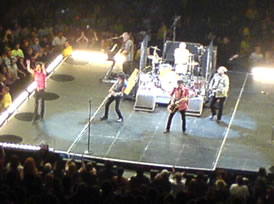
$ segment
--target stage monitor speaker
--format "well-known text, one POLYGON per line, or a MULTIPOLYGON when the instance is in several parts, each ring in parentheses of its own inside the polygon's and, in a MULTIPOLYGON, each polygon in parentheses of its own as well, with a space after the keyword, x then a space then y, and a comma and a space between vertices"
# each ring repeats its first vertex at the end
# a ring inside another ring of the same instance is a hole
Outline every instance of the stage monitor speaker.
POLYGON ((149 92, 138 91, 137 94, 135 103, 134 108, 134 110, 141 111, 153 112, 155 110, 156 102, 156 95, 153 95, 149 92))
POLYGON ((202 96, 197 96, 199 97, 194 97, 189 99, 188 106, 188 108, 186 112, 187 115, 196 116, 201 116, 203 109, 204 100, 202 96))
POLYGON ((139 70, 137 69, 135 69, 132 73, 128 79, 128 84, 124 92, 125 95, 129 95, 131 91, 134 87, 138 79, 139 70))

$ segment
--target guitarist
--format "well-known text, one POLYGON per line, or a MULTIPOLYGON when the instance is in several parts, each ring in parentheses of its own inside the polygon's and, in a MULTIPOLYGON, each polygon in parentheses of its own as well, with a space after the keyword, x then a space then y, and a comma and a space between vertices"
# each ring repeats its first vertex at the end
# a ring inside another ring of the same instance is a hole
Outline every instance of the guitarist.
POLYGON ((115 101, 115 110, 118 116, 117 122, 123 122, 123 117, 122 115, 119 107, 120 101, 127 86, 127 83, 125 78, 125 74, 122 72, 121 71, 118 75, 118 79, 117 80, 110 89, 109 92, 108 98, 105 107, 105 114, 99 119, 103 120, 107 120, 108 119, 109 107, 112 102, 115 101))
POLYGON ((219 122, 220 121, 222 117, 223 109, 224 102, 227 96, 229 89, 229 77, 224 73, 228 71, 227 70, 224 66, 222 66, 218 68, 217 73, 215 73, 209 84, 209 90, 212 94, 212 99, 210 105, 211 112, 212 114, 210 118, 212 120, 216 114, 216 109, 215 105, 218 100, 219 102, 218 113, 217 118, 217 122, 219 122))
POLYGON ((186 119, 185 114, 186 110, 188 107, 188 102, 189 92, 188 88, 185 87, 183 83, 183 80, 178 80, 177 82, 178 86, 174 88, 171 94, 172 99, 168 108, 170 112, 166 126, 165 133, 164 131, 165 134, 170 132, 170 128, 173 116, 174 116, 177 111, 178 111, 181 113, 182 125, 182 130, 184 134, 186 131, 186 119))
POLYGON ((122 35, 123 41, 120 51, 120 53, 126 57, 126 59, 124 63, 123 64, 123 71, 126 75, 130 75, 132 72, 134 68, 133 66, 134 52, 134 43, 132 39, 131 38, 130 34, 128 32, 124 32, 122 35))

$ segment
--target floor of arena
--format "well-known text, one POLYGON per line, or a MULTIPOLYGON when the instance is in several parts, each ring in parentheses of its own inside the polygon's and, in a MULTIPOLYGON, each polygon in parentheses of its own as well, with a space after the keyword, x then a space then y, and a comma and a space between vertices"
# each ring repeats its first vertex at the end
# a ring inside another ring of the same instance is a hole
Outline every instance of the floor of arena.
POLYGON ((219 124, 209 119, 210 113, 209 109, 205 107, 201 117, 187 116, 187 134, 183 135, 181 131, 181 122, 179 114, 175 115, 170 134, 163 134, 168 114, 165 106, 157 106, 153 113, 132 110, 135 102, 127 100, 123 100, 120 106, 124 117, 124 123, 116 123, 117 117, 112 104, 108 121, 100 121, 104 108, 104 104, 110 84, 100 82, 110 64, 98 64, 94 63, 76 64, 65 62, 47 79, 46 108, 45 121, 40 121, 35 124, 31 122, 34 105, 33 97, 23 104, 18 111, 0 130, 0 141, 36 145, 47 144, 56 151, 71 154, 84 154, 90 157, 114 160, 127 163, 145 164, 155 166, 159 166, 207 170, 213 170, 217 168, 226 168, 240 170, 256 171, 260 166, 268 167, 274 164, 274 148, 273 133, 274 103, 273 84, 267 84, 253 80, 252 76, 244 72, 232 71, 228 73, 231 81, 229 96, 225 105, 223 119, 219 124), (91 116, 92 120, 89 133, 88 128, 89 102, 90 98, 91 116), (90 134, 90 148, 88 154, 88 138, 90 134))

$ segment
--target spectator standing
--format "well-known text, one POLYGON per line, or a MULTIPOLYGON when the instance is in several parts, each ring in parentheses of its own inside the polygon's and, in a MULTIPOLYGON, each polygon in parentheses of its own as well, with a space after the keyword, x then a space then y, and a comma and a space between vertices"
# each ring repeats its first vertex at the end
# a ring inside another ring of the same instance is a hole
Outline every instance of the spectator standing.
POLYGON ((241 203, 246 204, 247 202, 247 200, 250 194, 247 186, 245 184, 244 186, 244 181, 242 176, 237 176, 236 179, 236 183, 232 184, 230 187, 230 191, 231 201, 233 202, 238 201, 238 203, 241 203))

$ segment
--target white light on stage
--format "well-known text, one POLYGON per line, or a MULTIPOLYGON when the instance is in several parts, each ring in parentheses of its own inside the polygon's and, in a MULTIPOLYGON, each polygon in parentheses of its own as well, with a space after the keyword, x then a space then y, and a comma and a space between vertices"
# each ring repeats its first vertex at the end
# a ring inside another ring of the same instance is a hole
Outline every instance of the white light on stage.
POLYGON ((47 66, 46 71, 47 73, 51 73, 62 60, 63 59, 63 55, 59 54, 61 55, 59 55, 47 66))
POLYGON ((126 61, 126 57, 124 56, 125 55, 119 54, 114 57, 114 58, 117 63, 122 64, 126 61))
POLYGON ((253 68, 252 69, 252 74, 254 79, 257 80, 264 82, 274 82, 274 68, 270 67, 255 67, 253 68))
POLYGON ((28 92, 25 91, 21 93, 13 102, 8 108, 7 110, 10 114, 14 112, 20 105, 21 104, 25 101, 28 96, 28 92))
POLYGON ((88 51, 84 51, 78 50, 77 51, 73 51, 72 56, 73 59, 76 60, 80 61, 97 62, 105 62, 108 58, 109 57, 105 54, 101 52, 88 51))
POLYGON ((30 94, 31 93, 35 90, 36 86, 36 82, 32 82, 27 88, 27 90, 30 94))
POLYGON ((2 126, 5 121, 6 121, 9 116, 9 115, 8 111, 5 111, 1 113, 0 118, 0 126, 2 126))
POLYGON ((28 150, 37 151, 41 149, 39 146, 28 145, 22 144, 5 143, 1 143, 0 141, 0 145, 4 147, 5 148, 17 149, 28 150))

